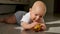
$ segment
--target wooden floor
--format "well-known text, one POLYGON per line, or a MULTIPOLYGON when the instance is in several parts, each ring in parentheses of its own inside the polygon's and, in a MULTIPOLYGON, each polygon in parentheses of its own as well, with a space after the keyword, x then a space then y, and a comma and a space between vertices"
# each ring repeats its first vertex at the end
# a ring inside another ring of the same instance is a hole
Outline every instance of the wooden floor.
POLYGON ((47 30, 43 32, 38 32, 26 31, 20 31, 20 29, 15 29, 16 27, 20 27, 18 25, 14 24, 10 24, 0 23, 0 34, 60 34, 60 17, 54 16, 46 16, 45 19, 46 24, 47 28, 47 30))

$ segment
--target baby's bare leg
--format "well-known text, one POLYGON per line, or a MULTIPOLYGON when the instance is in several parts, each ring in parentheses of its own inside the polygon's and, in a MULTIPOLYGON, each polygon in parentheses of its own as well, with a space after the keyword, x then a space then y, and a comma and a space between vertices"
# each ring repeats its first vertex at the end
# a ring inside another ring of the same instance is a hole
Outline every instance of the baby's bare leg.
POLYGON ((0 21, 1 22, 2 22, 10 24, 15 24, 16 23, 16 19, 15 15, 10 15, 12 16, 9 16, 5 18, 1 18, 0 21))

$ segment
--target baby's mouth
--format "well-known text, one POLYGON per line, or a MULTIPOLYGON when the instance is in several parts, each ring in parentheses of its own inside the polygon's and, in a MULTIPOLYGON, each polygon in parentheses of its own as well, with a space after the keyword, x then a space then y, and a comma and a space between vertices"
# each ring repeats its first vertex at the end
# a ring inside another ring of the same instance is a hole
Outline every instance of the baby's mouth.
POLYGON ((38 22, 40 20, 35 20, 33 21, 38 22))
POLYGON ((36 19, 33 19, 33 21, 38 22, 40 20, 36 19))

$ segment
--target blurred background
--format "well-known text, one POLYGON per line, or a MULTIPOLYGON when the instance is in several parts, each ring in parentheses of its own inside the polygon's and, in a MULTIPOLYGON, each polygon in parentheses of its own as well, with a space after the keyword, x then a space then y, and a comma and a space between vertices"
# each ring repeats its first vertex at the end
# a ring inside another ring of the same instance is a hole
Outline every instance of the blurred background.
MULTIPOLYGON (((36 0, 0 0, 0 15, 2 16, 3 15, 12 14, 18 11, 24 11, 29 12, 29 8, 31 8, 31 7, 35 1, 38 1, 36 0)), ((46 14, 44 18, 45 18, 45 21, 52 21, 57 19, 55 18, 59 19, 60 15, 60 6, 59 2, 60 0, 39 0, 42 1, 46 4, 47 10, 46 14)))

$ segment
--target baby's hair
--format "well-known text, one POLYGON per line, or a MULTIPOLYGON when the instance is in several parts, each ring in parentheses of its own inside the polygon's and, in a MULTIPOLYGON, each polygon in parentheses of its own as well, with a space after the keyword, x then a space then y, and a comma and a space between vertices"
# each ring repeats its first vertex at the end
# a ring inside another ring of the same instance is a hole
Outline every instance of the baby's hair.
POLYGON ((38 1, 34 1, 30 6, 29 8, 33 8, 31 7, 33 6, 35 2, 41 2, 45 4, 43 1, 39 0, 38 1))

